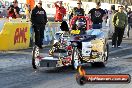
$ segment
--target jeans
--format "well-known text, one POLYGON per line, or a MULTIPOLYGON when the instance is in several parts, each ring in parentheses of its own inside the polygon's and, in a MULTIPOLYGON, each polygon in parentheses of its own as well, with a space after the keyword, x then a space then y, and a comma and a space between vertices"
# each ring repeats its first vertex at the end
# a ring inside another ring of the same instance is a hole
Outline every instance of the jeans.
POLYGON ((128 23, 128 28, 127 35, 129 38, 129 32, 132 27, 132 23, 128 23))
POLYGON ((98 23, 100 24, 93 24, 92 27, 94 29, 98 29, 102 28, 102 23, 98 23))

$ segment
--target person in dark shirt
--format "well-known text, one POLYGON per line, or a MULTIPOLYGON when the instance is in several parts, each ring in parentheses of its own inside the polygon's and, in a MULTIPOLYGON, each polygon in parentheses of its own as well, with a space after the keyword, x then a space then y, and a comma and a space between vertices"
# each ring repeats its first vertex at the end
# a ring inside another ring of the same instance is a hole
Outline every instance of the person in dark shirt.
POLYGON ((94 28, 92 29, 98 29, 102 28, 103 17, 104 17, 106 13, 105 12, 104 10, 100 8, 101 4, 102 3, 98 2, 95 4, 97 5, 96 8, 91 9, 89 12, 90 16, 91 14, 91 19, 93 23, 92 27, 94 28))
POLYGON ((42 47, 43 43, 44 35, 45 26, 47 22, 47 16, 45 11, 42 7, 42 2, 43 1, 39 0, 38 4, 34 7, 36 8, 33 8, 31 15, 31 19, 32 25, 34 29, 35 35, 35 45, 37 45, 40 49, 44 48, 42 47))
POLYGON ((21 17, 20 16, 19 12, 20 10, 20 8, 18 6, 18 1, 16 0, 14 0, 13 3, 14 4, 9 6, 11 7, 8 7, 7 11, 8 17, 17 18, 21 17))
POLYGON ((85 12, 83 8, 81 8, 82 2, 81 1, 77 1, 77 5, 79 6, 73 8, 73 9, 69 18, 70 19, 74 16, 84 16, 85 12))
POLYGON ((129 38, 129 32, 132 27, 132 13, 131 8, 128 8, 127 10, 128 22, 128 28, 127 35, 129 38))

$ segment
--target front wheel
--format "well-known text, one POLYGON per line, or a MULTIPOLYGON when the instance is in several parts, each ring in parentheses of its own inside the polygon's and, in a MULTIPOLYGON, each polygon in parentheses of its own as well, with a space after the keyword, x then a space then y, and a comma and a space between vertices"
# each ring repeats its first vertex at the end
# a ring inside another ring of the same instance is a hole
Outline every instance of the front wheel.
POLYGON ((78 51, 77 47, 73 47, 72 56, 72 61, 71 62, 73 71, 74 69, 78 69, 79 63, 79 49, 78 51))
POLYGON ((40 47, 36 46, 34 48, 33 46, 32 57, 32 66, 35 70, 36 69, 40 66, 39 59, 37 57, 41 54, 39 52, 39 48, 40 47))

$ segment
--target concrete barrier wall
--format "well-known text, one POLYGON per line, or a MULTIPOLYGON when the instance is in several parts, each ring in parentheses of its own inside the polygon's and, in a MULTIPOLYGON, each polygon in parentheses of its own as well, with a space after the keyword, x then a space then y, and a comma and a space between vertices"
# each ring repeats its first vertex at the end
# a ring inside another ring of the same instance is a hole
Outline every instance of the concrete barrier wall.
POLYGON ((55 33, 59 31, 60 29, 60 24, 62 23, 58 22, 51 22, 47 23, 47 24, 45 28, 44 35, 44 42, 51 42, 53 40, 55 33))
POLYGON ((29 31, 30 27, 30 23, 22 22, 5 22, 3 26, 3 28, 0 33, 0 50, 13 50, 20 49, 24 49, 29 47, 30 39, 30 29, 29 31))

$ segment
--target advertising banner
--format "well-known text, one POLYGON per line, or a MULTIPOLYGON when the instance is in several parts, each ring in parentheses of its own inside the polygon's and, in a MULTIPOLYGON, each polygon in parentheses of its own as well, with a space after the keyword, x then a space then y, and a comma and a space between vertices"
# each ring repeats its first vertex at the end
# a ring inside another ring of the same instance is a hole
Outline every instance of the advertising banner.
POLYGON ((30 24, 25 22, 24 23, 22 22, 18 23, 20 22, 16 23, 18 22, 13 23, 15 22, 6 22, 4 25, 0 35, 0 50, 13 50, 20 49, 24 49, 29 47, 30 39, 30 24))

